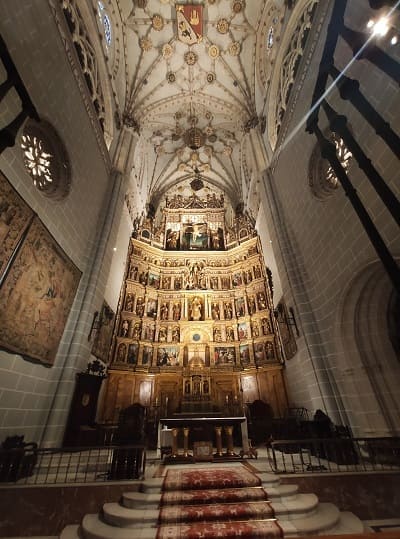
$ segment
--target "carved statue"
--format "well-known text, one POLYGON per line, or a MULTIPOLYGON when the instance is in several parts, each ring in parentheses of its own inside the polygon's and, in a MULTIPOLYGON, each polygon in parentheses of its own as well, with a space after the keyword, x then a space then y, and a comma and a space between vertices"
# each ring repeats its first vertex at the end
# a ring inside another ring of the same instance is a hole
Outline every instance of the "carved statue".
POLYGON ((191 318, 194 322, 195 321, 201 320, 202 316, 202 303, 200 298, 196 296, 192 301, 190 309, 191 318))

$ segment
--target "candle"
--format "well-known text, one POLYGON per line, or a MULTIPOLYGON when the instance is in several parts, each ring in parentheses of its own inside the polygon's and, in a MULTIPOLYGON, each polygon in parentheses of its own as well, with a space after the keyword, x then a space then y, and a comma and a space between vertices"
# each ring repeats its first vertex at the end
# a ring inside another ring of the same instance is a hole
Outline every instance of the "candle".
POLYGON ((155 404, 155 406, 158 406, 158 397, 156 397, 155 404))
POLYGON ((227 394, 226 397, 226 402, 228 405, 229 398, 227 394))
POLYGON ((168 397, 167 395, 165 402, 166 406, 168 406, 168 397))

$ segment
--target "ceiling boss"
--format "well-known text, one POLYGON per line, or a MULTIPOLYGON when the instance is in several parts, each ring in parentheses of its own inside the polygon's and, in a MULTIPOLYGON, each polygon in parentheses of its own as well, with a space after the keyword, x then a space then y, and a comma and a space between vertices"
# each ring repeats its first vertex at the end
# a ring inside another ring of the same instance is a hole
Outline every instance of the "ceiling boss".
POLYGON ((190 45, 201 42, 203 35, 203 6, 199 5, 189 4, 181 5, 183 4, 177 4, 175 5, 177 16, 177 21, 178 39, 184 43, 190 45))

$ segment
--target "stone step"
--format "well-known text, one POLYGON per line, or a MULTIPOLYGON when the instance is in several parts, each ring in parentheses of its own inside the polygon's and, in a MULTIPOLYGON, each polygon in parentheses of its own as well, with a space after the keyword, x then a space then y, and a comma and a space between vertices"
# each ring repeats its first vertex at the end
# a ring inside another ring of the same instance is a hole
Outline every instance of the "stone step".
POLYGON ((107 503, 103 505, 103 518, 105 522, 113 526, 122 527, 130 527, 145 526, 149 527, 154 526, 157 524, 159 513, 159 509, 150 507, 146 508, 128 508, 123 506, 118 503, 107 503))
POLYGON ((163 476, 162 478, 153 478, 147 479, 141 482, 140 489, 140 491, 146 493, 146 494, 155 493, 160 493, 164 480, 163 476))
POLYGON ((339 523, 340 515, 340 511, 334 504, 328 503, 320 503, 315 511, 310 515, 295 519, 283 518, 278 518, 278 521, 284 533, 285 538, 298 535, 307 535, 311 534, 318 535, 325 531, 327 532, 335 527, 339 523))
MULTIPOLYGON (((121 527, 131 527, 148 523, 157 522, 159 511, 156 504, 152 506, 140 505, 142 506, 127 507, 124 499, 124 504, 112 503, 103 504, 103 516, 105 521, 110 524, 121 527)), ((283 502, 272 502, 271 505, 275 512, 276 518, 280 519, 291 520, 299 518, 303 518, 317 509, 318 503, 318 499, 316 495, 312 494, 299 494, 295 499, 283 502)), ((132 502, 132 496, 127 500, 132 502)))
MULTIPOLYGON (((157 526, 141 526, 133 528, 122 528, 109 525, 101 520, 98 514, 88 514, 83 518, 78 537, 82 539, 155 539, 157 534, 157 526)), ((63 539, 75 539, 71 537, 63 539)))
POLYGON ((59 539, 79 539, 79 535, 80 525, 67 525, 61 532, 59 536, 59 539))
POLYGON ((357 516, 350 512, 340 512, 340 517, 338 523, 330 530, 325 531, 320 533, 320 535, 327 535, 325 534, 334 535, 357 534, 365 533, 370 532, 363 523, 357 516))
POLYGON ((127 492, 122 494, 122 505, 128 508, 134 508, 139 509, 153 506, 158 507, 161 499, 161 493, 131 492, 127 492))
MULTIPOLYGON (((326 503, 319 505, 317 510, 310 516, 293 520, 278 519, 278 522, 283 530, 285 537, 292 537, 310 534, 318 535, 355 533, 363 530, 362 523, 355 517, 351 514, 341 514, 337 508, 331 504, 326 503)), ((150 522, 144 525, 134 525, 130 527, 119 527, 108 524, 99 518, 99 515, 90 514, 85 516, 82 522, 82 531, 81 536, 85 539, 152 539, 156 537, 157 529, 156 524, 150 526, 150 522)), ((77 537, 64 535, 60 539, 75 539, 77 537)), ((71 535, 71 527, 69 527, 68 533, 71 535)), ((63 534, 67 533, 64 529, 63 534)))
POLYGON ((279 501, 271 500, 271 505, 274 509, 276 518, 280 519, 291 520, 305 517, 317 510, 319 503, 318 498, 315 494, 309 493, 311 494, 299 494, 293 499, 279 501))

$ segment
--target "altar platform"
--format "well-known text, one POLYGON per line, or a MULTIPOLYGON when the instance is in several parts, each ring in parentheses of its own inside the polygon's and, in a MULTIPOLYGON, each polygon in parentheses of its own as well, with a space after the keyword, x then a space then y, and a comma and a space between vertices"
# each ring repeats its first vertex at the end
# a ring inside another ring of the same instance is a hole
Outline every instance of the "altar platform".
POLYGON ((237 460, 249 451, 249 445, 247 427, 247 420, 245 416, 222 417, 217 414, 195 415, 176 414, 172 417, 159 419, 158 451, 161 458, 166 454, 166 463, 222 460, 237 460), (241 446, 239 453, 235 453, 234 446, 234 436, 237 445, 241 446))

